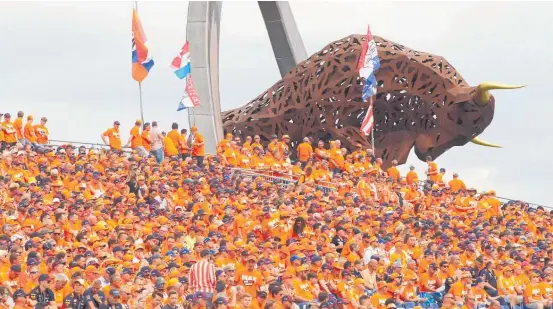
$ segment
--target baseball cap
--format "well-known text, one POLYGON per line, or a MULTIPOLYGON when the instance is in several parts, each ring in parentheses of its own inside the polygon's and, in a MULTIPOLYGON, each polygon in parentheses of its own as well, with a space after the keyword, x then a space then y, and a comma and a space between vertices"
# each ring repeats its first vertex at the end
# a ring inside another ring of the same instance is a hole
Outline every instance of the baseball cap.
POLYGON ((19 289, 14 292, 13 297, 15 299, 19 297, 26 297, 26 293, 21 289, 19 289))
POLYGON ((38 281, 40 282, 45 281, 50 281, 50 278, 48 274, 41 274, 39 277, 38 281))

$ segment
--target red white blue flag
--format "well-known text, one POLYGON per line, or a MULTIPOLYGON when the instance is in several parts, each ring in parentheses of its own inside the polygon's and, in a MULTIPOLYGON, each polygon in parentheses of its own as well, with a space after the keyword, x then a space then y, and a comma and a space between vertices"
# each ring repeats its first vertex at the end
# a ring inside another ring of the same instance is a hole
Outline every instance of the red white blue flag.
POLYGON ((188 40, 181 49, 181 50, 173 60, 171 66, 175 71, 175 75, 181 80, 185 78, 189 75, 191 71, 190 56, 189 49, 189 45, 188 40))
POLYGON ((171 67, 175 70, 175 75, 180 79, 186 79, 186 83, 185 90, 184 94, 179 103, 177 110, 178 111, 193 107, 196 107, 200 105, 200 100, 193 81, 191 73, 191 68, 189 48, 189 42, 187 41, 183 46, 180 51, 171 63, 171 67))
POLYGON ((377 92, 377 81, 374 73, 380 68, 380 62, 378 56, 376 43, 373 38, 369 26, 368 29, 365 43, 363 44, 361 56, 359 57, 358 69, 360 77, 364 78, 365 82, 362 92, 362 97, 364 101, 369 100, 370 104, 361 126, 361 132, 365 135, 369 135, 373 128, 374 123, 373 110, 373 102, 372 98, 377 92))

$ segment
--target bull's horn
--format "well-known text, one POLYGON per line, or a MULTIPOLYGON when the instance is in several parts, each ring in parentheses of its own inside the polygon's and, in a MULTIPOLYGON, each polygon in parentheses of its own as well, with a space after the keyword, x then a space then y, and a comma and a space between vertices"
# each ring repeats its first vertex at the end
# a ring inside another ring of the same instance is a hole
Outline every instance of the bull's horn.
POLYGON ((524 87, 527 85, 507 85, 494 83, 484 82, 477 86, 475 96, 475 100, 478 104, 483 105, 488 103, 490 99, 491 93, 490 95, 489 90, 502 89, 515 89, 524 87))
POLYGON ((502 146, 490 143, 482 140, 477 137, 474 137, 471 141, 472 143, 483 146, 490 147, 498 148, 502 148, 502 146))

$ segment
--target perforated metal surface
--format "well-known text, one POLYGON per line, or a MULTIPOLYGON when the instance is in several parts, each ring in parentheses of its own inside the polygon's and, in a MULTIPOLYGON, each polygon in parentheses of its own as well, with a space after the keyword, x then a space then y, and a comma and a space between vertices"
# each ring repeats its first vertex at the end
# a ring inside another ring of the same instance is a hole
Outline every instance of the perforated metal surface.
MULTIPOLYGON (((494 112, 494 100, 493 95, 487 104, 478 105, 473 99, 475 88, 468 85, 459 73, 443 57, 413 50, 375 35, 381 67, 376 76, 378 80, 378 92, 375 98, 375 147, 377 156, 382 157, 386 165, 395 159, 404 164, 412 146, 422 161, 428 154, 435 158, 454 146, 462 146, 479 134, 491 123, 494 112)), ((272 134, 289 134, 294 146, 306 136, 313 136, 317 140, 340 139, 345 147, 352 149, 356 142, 370 148, 370 139, 360 135, 359 128, 369 104, 362 102, 361 93, 363 82, 358 76, 356 67, 361 50, 361 44, 366 38, 361 35, 351 35, 328 45, 295 68, 269 89, 242 107, 222 113, 224 130, 243 137, 258 134, 267 142, 272 134)))

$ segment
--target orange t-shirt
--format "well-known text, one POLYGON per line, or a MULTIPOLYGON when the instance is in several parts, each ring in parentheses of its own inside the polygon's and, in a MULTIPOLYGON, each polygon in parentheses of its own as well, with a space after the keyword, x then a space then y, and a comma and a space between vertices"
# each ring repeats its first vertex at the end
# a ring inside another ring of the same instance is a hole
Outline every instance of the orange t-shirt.
POLYGON ((25 125, 24 130, 24 136, 29 142, 34 143, 37 141, 36 135, 34 134, 35 132, 35 130, 31 122, 27 122, 25 125))
POLYGON ((173 142, 173 140, 168 136, 167 135, 164 139, 164 152, 167 157, 179 155, 178 150, 173 142))
POLYGON ((532 302, 528 300, 530 297, 534 298, 538 298, 542 296, 542 287, 541 283, 534 284, 530 283, 526 288, 524 291, 524 296, 526 304, 527 303, 532 302))
POLYGON ((140 126, 135 126, 131 129, 130 133, 131 137, 131 148, 134 149, 137 147, 142 146, 143 144, 142 137, 140 133, 140 126))
POLYGON ((377 292, 370 297, 370 302, 374 308, 379 309, 385 309, 386 307, 385 303, 388 298, 386 295, 381 294, 377 292))
POLYGON ((48 137, 49 133, 48 129, 44 126, 40 124, 34 126, 35 133, 38 145, 39 144, 47 144, 48 142, 48 137))
POLYGON ((411 184, 417 181, 418 181, 418 176, 416 172, 414 171, 409 171, 406 176, 406 180, 407 184, 411 184))
POLYGON ((256 270, 250 271, 246 269, 237 272, 236 277, 236 282, 244 286, 246 292, 252 295, 256 295, 259 289, 263 283, 262 280, 262 276, 260 272, 256 270))
POLYGON ((17 117, 19 118, 16 118, 13 124, 13 125, 16 130, 16 135, 18 139, 22 139, 23 137, 21 133, 23 130, 23 121, 22 117, 17 117))
POLYGON ((4 134, 4 141, 8 143, 14 143, 17 141, 16 136, 16 131, 14 126, 12 122, 8 121, 5 120, 1 125, 2 126, 2 130, 4 134))
POLYGON ((109 138, 109 143, 110 147, 114 149, 120 150, 122 149, 119 131, 114 128, 108 128, 102 135, 109 138))
POLYGON ((167 133, 167 137, 169 137, 173 142, 174 146, 178 149, 180 149, 181 141, 183 139, 180 133, 175 128, 167 133))
POLYGON ((205 154, 205 149, 204 140, 203 136, 199 133, 196 133, 194 137, 194 143, 192 147, 192 155, 195 156, 204 156, 205 154))
POLYGON ((150 132, 149 130, 144 130, 141 135, 142 140, 142 144, 144 148, 148 151, 151 151, 151 147, 150 132))
POLYGON ((391 167, 387 169, 387 172, 388 176, 395 180, 398 180, 400 178, 400 174, 399 170, 395 167, 391 167))
POLYGON ((466 288, 464 284, 460 281, 458 281, 451 286, 450 291, 451 294, 457 297, 465 297, 467 294, 469 290, 470 289, 466 288))
POLYGON ((448 184, 451 192, 457 192, 462 189, 466 191, 466 187, 463 181, 457 178, 455 178, 448 182, 448 184))
POLYGON ((313 150, 312 146, 308 143, 304 142, 304 143, 299 144, 297 148, 298 160, 302 162, 306 162, 311 156, 313 152, 313 150))

